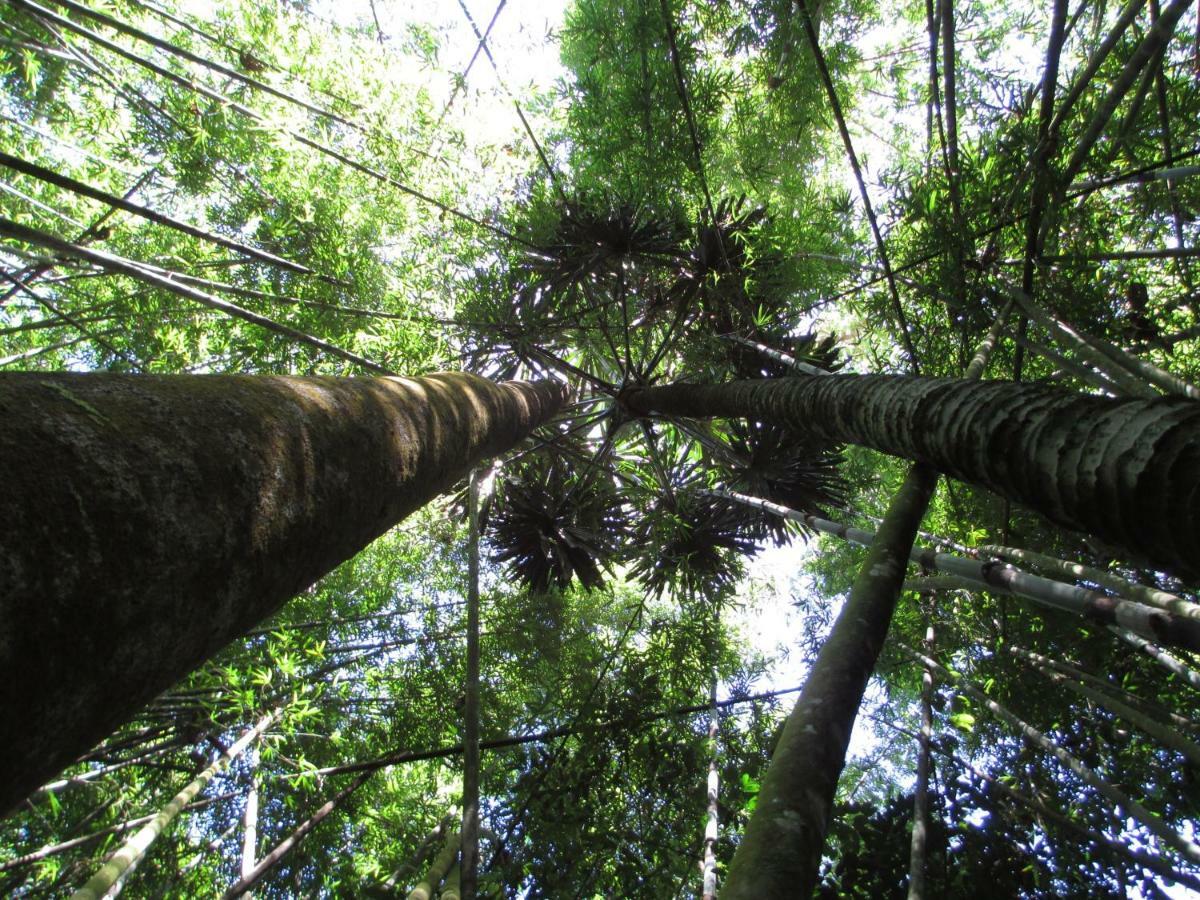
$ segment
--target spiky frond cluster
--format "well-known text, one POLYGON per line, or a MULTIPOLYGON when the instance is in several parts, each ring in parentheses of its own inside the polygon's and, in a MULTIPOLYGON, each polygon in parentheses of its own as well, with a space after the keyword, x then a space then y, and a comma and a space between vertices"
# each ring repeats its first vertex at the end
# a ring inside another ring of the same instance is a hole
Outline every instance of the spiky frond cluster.
POLYGON ((549 290, 558 290, 592 276, 610 272, 623 262, 638 259, 669 261, 684 255, 685 228, 678 222, 640 206, 611 198, 603 201, 582 198, 559 205, 559 217, 552 237, 528 255, 526 263, 532 280, 549 290))
POLYGON ((668 590, 680 597, 715 596, 731 589, 743 571, 742 557, 752 555, 758 550, 755 541, 745 534, 742 514, 724 503, 691 492, 663 494, 639 523, 635 537, 638 554, 630 572, 656 597, 668 590))
POLYGON ((588 589, 603 584, 603 572, 616 549, 620 546, 625 529, 622 505, 609 479, 594 469, 591 476, 571 477, 571 469, 561 455, 548 453, 529 457, 504 477, 496 493, 489 519, 488 538, 494 549, 492 559, 507 563, 512 575, 534 592, 544 592, 553 587, 564 589, 576 578, 588 589))
MULTIPOLYGON (((728 424, 727 441, 732 458, 727 468, 727 484, 736 491, 765 499, 802 512, 826 515, 826 509, 844 506, 847 485, 838 473, 842 458, 837 449, 814 439, 768 423, 735 421, 728 424)), ((807 531, 795 523, 778 516, 746 509, 748 533, 760 538, 770 537, 777 545, 785 544, 794 530, 807 531)))

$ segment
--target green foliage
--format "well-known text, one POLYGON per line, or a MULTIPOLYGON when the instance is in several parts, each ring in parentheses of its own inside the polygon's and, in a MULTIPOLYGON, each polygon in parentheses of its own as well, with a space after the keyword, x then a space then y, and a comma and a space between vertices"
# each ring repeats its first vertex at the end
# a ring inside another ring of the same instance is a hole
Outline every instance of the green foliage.
MULTIPOLYGON (((722 866, 752 813, 787 702, 755 700, 723 708, 714 747, 702 708, 714 681, 734 701, 754 693, 789 661, 762 660, 744 637, 748 577, 762 574, 755 554, 802 534, 793 523, 714 500, 705 490, 724 486, 869 529, 904 478, 905 463, 762 423, 630 420, 620 398, 630 386, 795 375, 789 367, 729 338, 746 338, 830 371, 901 373, 906 365, 891 298, 795 2, 768 0, 710 3, 577 0, 556 34, 567 73, 553 92, 514 91, 556 174, 524 142, 479 125, 495 102, 452 62, 448 30, 432 21, 391 25, 382 50, 371 19, 323 21, 309 4, 220 3, 200 17, 189 5, 123 0, 105 9, 125 23, 277 89, 269 93, 71 13, 68 18, 128 50, 133 60, 12 3, 0 10, 0 150, 261 252, 256 258, 6 169, 0 216, 133 261, 403 374, 460 366, 496 378, 555 375, 572 381, 577 402, 500 469, 484 529, 483 739, 552 732, 553 736, 484 752, 485 884, 510 896, 674 896, 696 891, 709 759, 719 766, 722 866)), ((261 896, 355 896, 413 880, 433 853, 422 842, 442 819, 459 814, 465 529, 451 505, 436 505, 389 533, 160 698, 0 826, 0 863, 82 834, 96 839, 0 872, 1 894, 64 896, 119 845, 108 827, 154 811, 268 709, 281 719, 151 851, 126 888, 136 896, 212 896, 241 872, 240 817, 252 778, 261 794, 259 858, 353 778, 338 767, 411 752, 421 756, 381 768, 255 888, 261 896)), ((1137 80, 1071 185, 1064 166, 1149 26, 1149 7, 1119 40, 1047 144, 1039 138, 1039 86, 1048 10, 988 3, 954 7, 953 132, 940 47, 935 102, 923 8, 810 2, 835 90, 847 114, 923 373, 958 377, 999 310, 993 288, 1023 283, 1030 210, 1044 206, 1042 259, 1029 259, 1034 299, 1086 333, 1109 340, 1186 379, 1200 376, 1194 257, 1121 256, 1124 251, 1196 246, 1200 180, 1191 174, 1104 184, 1118 175, 1193 164, 1200 122, 1189 14, 1155 66, 1137 80)), ((931 896, 1122 896, 1166 881, 1006 796, 999 782, 1099 833, 1149 846, 1145 830, 1110 812, 1093 790, 951 688, 939 685, 934 704, 935 777, 927 872, 931 896)), ((1191 717, 1184 687, 1093 624, 986 592, 902 598, 890 636, 916 647, 932 623, 940 657, 1179 830, 1195 819, 1200 798, 1195 769, 1106 710, 1063 692, 1005 651, 1015 645, 1077 664, 1162 716, 1191 717)), ((361 374, 352 363, 104 267, 8 240, 0 305, 0 366, 32 370, 361 374)), ((920 671, 889 645, 881 660, 842 782, 819 895, 885 897, 905 892, 920 671)), ((923 523, 924 530, 969 547, 997 541, 1079 560, 1189 596, 1195 591, 975 489, 945 482, 923 523)), ((811 658, 861 563, 862 549, 824 535, 789 562, 796 616, 795 657, 811 658)), ((988 377, 1017 377, 1093 392, 1073 350, 1036 325, 1012 325, 993 357, 988 377)), ((1061 100, 1119 15, 1111 3, 1074 9, 1055 95, 1061 100)))

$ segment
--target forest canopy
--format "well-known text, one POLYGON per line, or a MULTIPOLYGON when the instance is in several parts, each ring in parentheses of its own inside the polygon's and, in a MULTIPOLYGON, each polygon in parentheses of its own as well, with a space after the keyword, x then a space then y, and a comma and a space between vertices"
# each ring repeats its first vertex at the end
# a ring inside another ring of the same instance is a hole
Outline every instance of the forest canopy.
POLYGON ((1200 724, 1192 710, 1200 683, 1200 301, 1196 250, 1200 197, 1200 18, 1191 0, 1025 4, 784 0, 574 0, 552 15, 500 4, 317 3, 306 0, 7 0, 0 12, 0 373, 35 373, 81 415, 104 417, 53 379, 65 374, 387 377, 461 371, 495 381, 555 379, 571 394, 552 419, 377 539, 151 701, 0 820, 0 894, 11 896, 386 896, 502 897, 796 896, 797 883, 821 897, 1179 897, 1200 890, 1200 724), (478 792, 478 869, 456 863, 460 827, 478 792))

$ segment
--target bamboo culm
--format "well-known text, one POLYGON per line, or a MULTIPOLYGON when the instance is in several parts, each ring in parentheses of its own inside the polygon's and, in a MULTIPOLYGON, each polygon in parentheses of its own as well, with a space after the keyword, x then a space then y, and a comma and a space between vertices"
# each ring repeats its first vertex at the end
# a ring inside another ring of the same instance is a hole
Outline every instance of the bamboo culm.
POLYGON ((124 872, 141 858, 150 846, 209 783, 215 775, 248 748, 278 718, 278 710, 263 717, 255 726, 248 730, 227 750, 178 793, 157 816, 113 854, 88 882, 71 895, 71 900, 98 900, 109 891, 124 872))
POLYGON ((932 659, 902 644, 897 644, 901 650, 918 662, 931 668, 958 689, 985 707, 1035 745, 1048 752, 1126 815, 1136 820, 1161 841, 1193 864, 1200 864, 1200 847, 1171 828, 1159 817, 1100 776, 1066 750, 1010 711, 1001 706, 957 673, 932 659))
MULTIPOLYGON (((909 559, 932 571, 943 572, 955 579, 949 586, 955 588, 969 586, 1024 598, 1055 609, 1086 617, 1103 625, 1115 624, 1179 647, 1200 650, 1200 621, 1138 603, 1118 599, 1087 589, 1032 575, 1006 563, 965 558, 922 548, 913 548, 909 559)), ((728 490, 706 491, 711 496, 724 498, 802 523, 814 529, 869 547, 875 538, 872 532, 843 525, 790 509, 763 499, 728 490)), ((930 588, 934 584, 922 579, 910 582, 912 586, 930 588)))
POLYGON ((1008 651, 1015 656, 1026 661, 1053 682, 1095 703, 1144 732, 1165 746, 1177 751, 1195 766, 1200 766, 1200 746, 1171 727, 1103 692, 1095 690, 1057 670, 1050 659, 1038 654, 1008 644, 1008 651))

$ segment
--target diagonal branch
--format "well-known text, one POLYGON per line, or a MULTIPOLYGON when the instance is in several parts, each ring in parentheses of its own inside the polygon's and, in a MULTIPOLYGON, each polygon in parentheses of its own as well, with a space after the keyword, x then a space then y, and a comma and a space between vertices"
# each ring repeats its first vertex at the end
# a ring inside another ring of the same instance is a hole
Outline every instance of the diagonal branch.
POLYGON ((899 326, 901 339, 909 358, 910 368, 914 374, 920 374, 918 359, 909 330, 909 325, 901 303, 894 275, 881 231, 868 193, 860 164, 851 139, 837 94, 808 9, 804 0, 796 0, 802 14, 803 24, 811 46, 819 73, 833 112, 838 128, 864 204, 864 210, 874 238, 890 293, 894 315, 899 326))

